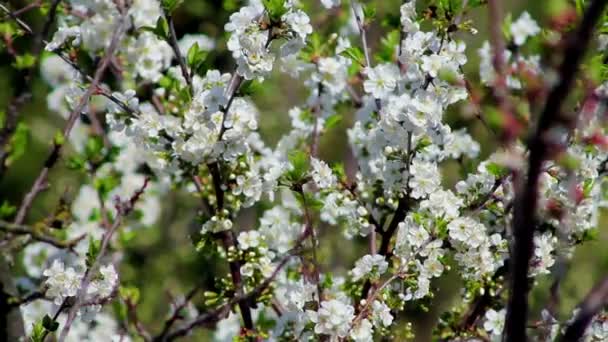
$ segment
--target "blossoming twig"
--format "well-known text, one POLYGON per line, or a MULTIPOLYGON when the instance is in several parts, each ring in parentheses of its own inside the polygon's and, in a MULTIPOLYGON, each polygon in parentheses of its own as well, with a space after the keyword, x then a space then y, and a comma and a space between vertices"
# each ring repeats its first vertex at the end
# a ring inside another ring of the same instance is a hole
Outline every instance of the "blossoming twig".
POLYGON ((74 304, 70 309, 66 321, 59 337, 59 341, 64 341, 67 335, 79 309, 87 293, 88 286, 92 279, 94 273, 93 271, 97 266, 104 255, 109 245, 114 232, 121 226, 124 219, 134 208, 135 204, 139 200, 149 183, 149 178, 146 178, 143 185, 128 200, 123 202, 118 197, 116 205, 117 214, 112 226, 106 232, 102 238, 101 244, 98 255, 87 269, 82 280, 77 294, 74 300, 74 304))
MULTIPOLYGON (((96 90, 99 83, 103 77, 123 33, 126 19, 123 15, 118 19, 109 47, 106 49, 104 57, 99 64, 96 71, 92 82, 76 106, 71 112, 64 128, 63 133, 63 137, 68 137, 78 117, 96 90)), ((20 206, 16 217, 14 223, 18 224, 22 224, 34 200, 40 192, 44 190, 46 186, 46 181, 50 170, 54 167, 58 160, 63 144, 56 141, 55 140, 43 168, 34 182, 30 190, 26 195, 20 206)))

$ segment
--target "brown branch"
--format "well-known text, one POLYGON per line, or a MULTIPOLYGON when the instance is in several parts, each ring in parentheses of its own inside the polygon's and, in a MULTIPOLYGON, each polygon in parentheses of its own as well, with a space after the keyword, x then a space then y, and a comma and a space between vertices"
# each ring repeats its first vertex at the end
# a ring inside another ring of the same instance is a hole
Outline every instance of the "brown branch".
POLYGON ((187 83, 188 87, 191 91, 193 90, 192 79, 191 75, 188 70, 186 63, 186 61, 183 57, 178 44, 176 33, 174 26, 174 22, 171 14, 165 11, 165 16, 169 29, 169 35, 167 38, 167 40, 172 49, 173 50, 181 70, 182 75, 187 83))
POLYGON ((587 328, 591 322, 594 316, 598 314, 608 303, 608 277, 604 277, 599 283, 595 285, 591 291, 587 294, 585 298, 577 307, 579 310, 574 320, 567 328, 561 340, 565 342, 578 341, 582 338, 587 328))
POLYGON ((59 240, 50 235, 46 235, 41 231, 35 228, 25 225, 12 223, 0 219, 0 231, 10 234, 17 235, 28 235, 34 240, 48 244, 60 249, 67 249, 72 250, 80 241, 86 237, 86 234, 80 236, 70 240, 59 240))
POLYGON ((538 204, 538 185, 543 161, 548 158, 549 148, 549 143, 546 136, 548 131, 552 128, 561 120, 566 128, 570 130, 575 117, 565 118, 560 113, 561 108, 570 90, 576 73, 591 38, 594 27, 601 16, 608 0, 594 0, 590 4, 585 13, 581 23, 575 34, 568 37, 563 59, 558 71, 559 81, 548 95, 544 109, 541 114, 535 131, 530 140, 529 147, 529 160, 526 180, 521 182, 515 196, 513 219, 514 244, 511 249, 511 281, 504 334, 506 339, 510 341, 525 341, 528 312, 528 293, 529 289, 528 276, 529 263, 534 249, 533 239, 536 222, 536 211, 538 204))

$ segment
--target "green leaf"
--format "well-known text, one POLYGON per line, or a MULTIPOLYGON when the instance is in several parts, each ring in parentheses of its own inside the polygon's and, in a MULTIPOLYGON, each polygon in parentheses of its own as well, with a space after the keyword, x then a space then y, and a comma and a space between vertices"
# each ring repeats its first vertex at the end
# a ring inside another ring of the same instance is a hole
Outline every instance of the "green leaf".
POLYGON ((159 16, 158 20, 157 18, 156 26, 154 27, 145 26, 140 28, 142 30, 151 32, 155 34, 160 38, 164 40, 166 40, 169 36, 169 28, 168 23, 165 17, 163 16, 159 16))
POLYGON ((187 63, 194 71, 198 72, 204 64, 209 52, 201 50, 197 42, 189 48, 187 55, 187 63))
POLYGON ((65 137, 61 131, 57 131, 53 139, 53 141, 54 145, 58 146, 62 146, 65 142, 65 137))
POLYGON ((510 12, 505 18, 502 27, 503 34, 505 37, 505 39, 507 42, 511 40, 511 33, 510 29, 512 24, 512 16, 510 12))
POLYGON ((92 236, 89 240, 89 245, 88 250, 86 254, 86 265, 87 267, 91 267, 95 261, 100 252, 101 248, 101 241, 99 240, 95 240, 92 236))
POLYGON ((0 206, 0 219, 7 219, 13 216, 16 211, 17 208, 9 203, 8 200, 4 200, 0 206))
POLYGON ((583 0, 575 0, 576 12, 579 17, 583 15, 585 8, 585 1, 583 0))
POLYGON ((30 341, 35 342, 42 342, 46 335, 44 326, 42 321, 37 321, 33 323, 32 324, 32 331, 30 335, 30 341))
POLYGON ((134 304, 138 304, 140 297, 140 292, 138 288, 137 287, 129 286, 120 286, 119 289, 119 293, 122 298, 126 301, 128 301, 134 304))
POLYGON ((189 49, 187 55, 187 61, 188 65, 193 65, 196 61, 196 57, 200 50, 198 43, 199 42, 195 42, 189 49))
POLYGON ((335 127, 335 126, 341 122, 342 118, 342 116, 341 115, 336 113, 328 117, 325 121, 325 128, 328 129, 335 127))
POLYGON ((105 199, 109 193, 111 191, 115 188, 120 184, 120 179, 114 175, 111 174, 104 177, 100 177, 95 179, 93 183, 95 189, 99 192, 101 197, 105 199))
POLYGON ((78 156, 72 156, 67 160, 66 164, 67 168, 71 170, 77 171, 81 171, 85 169, 86 163, 86 162, 82 157, 78 156))
POLYGON ((261 83, 255 79, 251 80, 248 80, 244 81, 239 89, 239 94, 242 96, 249 96, 253 95, 257 93, 263 89, 261 83))
POLYGON ((168 13, 169 13, 173 12, 182 2, 184 0, 162 0, 161 3, 162 9, 168 13))
POLYGON ((53 332, 57 330, 59 326, 59 323, 55 321, 47 314, 48 315, 45 315, 42 321, 42 326, 47 330, 51 332, 53 332))
POLYGON ((400 34, 399 30, 393 30, 386 35, 381 41, 381 48, 378 53, 377 60, 384 62, 391 62, 394 60, 396 53, 395 47, 399 45, 400 34))
POLYGON ((102 158, 102 154, 104 147, 103 139, 98 136, 93 136, 88 138, 86 143, 84 152, 87 159, 93 161, 98 161, 102 158))
POLYGON ((496 163, 488 163, 486 166, 487 171, 491 174, 497 178, 499 178, 507 175, 508 174, 508 170, 507 168, 496 163))
POLYGON ((16 56, 16 61, 12 64, 15 68, 20 70, 30 68, 36 63, 36 57, 28 53, 23 54, 25 55, 20 55, 16 56))
POLYGON ((23 123, 19 123, 11 139, 10 144, 10 154, 7 163, 11 163, 20 158, 25 152, 27 148, 29 141, 29 129, 27 125, 23 123))
POLYGON ((364 55, 362 51, 357 47, 353 46, 348 48, 339 54, 341 55, 348 58, 361 65, 364 65, 363 60, 364 62, 364 55))
POLYGON ((309 168, 309 159, 307 153, 302 151, 298 150, 293 152, 288 156, 292 168, 287 174, 290 181, 294 182, 298 182, 302 180, 307 172, 309 168))
POLYGON ((285 5, 285 0, 263 0, 263 4, 268 14, 270 19, 274 22, 278 22, 282 16, 284 14, 287 12, 287 8, 285 5))
POLYGON ((376 10, 376 5, 372 3, 368 3, 370 4, 363 5, 362 8, 365 22, 368 23, 374 20, 376 16, 377 11, 376 10))

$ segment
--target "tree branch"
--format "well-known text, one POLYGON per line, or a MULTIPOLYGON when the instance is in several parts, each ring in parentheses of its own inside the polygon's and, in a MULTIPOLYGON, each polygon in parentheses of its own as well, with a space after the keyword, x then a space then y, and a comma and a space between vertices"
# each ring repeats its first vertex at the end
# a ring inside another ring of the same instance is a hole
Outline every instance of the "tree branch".
POLYGON ((578 341, 582 338, 587 328, 591 322, 594 316, 598 314, 608 303, 608 277, 604 277, 600 282, 596 284, 581 303, 577 307, 579 310, 574 320, 567 328, 561 340, 565 342, 578 341))
POLYGON ((570 126, 575 117, 565 118, 561 115, 560 111, 572 85, 576 72, 591 38, 595 25, 603 13, 607 0, 593 0, 585 12, 581 23, 575 34, 569 36, 562 63, 558 69, 559 81, 548 95, 544 109, 541 114, 535 131, 529 142, 529 160, 526 180, 521 182, 515 196, 513 223, 514 243, 511 249, 511 278, 510 291, 504 333, 506 339, 510 341, 526 341, 526 326, 528 314, 528 303, 527 298, 529 289, 528 276, 529 263, 534 249, 533 239, 536 222, 536 211, 538 204, 538 187, 542 164, 548 157, 549 143, 546 136, 548 131, 561 120, 566 126, 570 126))

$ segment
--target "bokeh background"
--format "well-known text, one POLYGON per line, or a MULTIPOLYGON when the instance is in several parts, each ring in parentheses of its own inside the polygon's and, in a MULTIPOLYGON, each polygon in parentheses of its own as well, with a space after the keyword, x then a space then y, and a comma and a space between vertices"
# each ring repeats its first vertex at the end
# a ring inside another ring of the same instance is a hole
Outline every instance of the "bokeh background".
MULTIPOLYGON (((185 293, 197 284, 212 289, 214 276, 226 272, 226 263, 195 251, 189 236, 201 226, 194 221, 198 203, 184 193, 174 191, 166 194, 161 218, 155 226, 137 233, 125 253, 120 273, 122 283, 138 287, 142 293, 138 309, 140 320, 153 331, 158 331, 163 318, 167 313, 170 296, 185 293)), ((61 116, 48 110, 46 104, 46 96, 51 89, 37 76, 33 83, 33 98, 21 111, 19 119, 28 124, 30 131, 26 153, 12 164, 0 184, 0 202, 6 200, 14 205, 18 205, 40 170, 54 134, 65 123, 61 116)), ((204 33, 215 40, 217 48, 210 54, 209 59, 215 68, 228 72, 232 70, 234 62, 226 48, 226 35, 223 28, 231 13, 238 10, 245 1, 233 0, 185 0, 174 15, 178 38, 187 33, 204 33)), ((289 126, 288 110, 295 105, 303 105, 308 94, 300 82, 276 72, 253 97, 261 112, 259 122, 262 136, 268 144, 274 145, 289 126)), ((595 282, 608 270, 608 232, 601 228, 598 238, 577 249, 562 285, 560 311, 566 319, 575 305, 595 282)), ((413 322, 418 341, 428 341, 439 313, 457 304, 461 299, 459 291, 461 282, 456 272, 452 270, 436 281, 437 296, 428 311, 418 310, 407 310, 400 320, 413 322)), ((365 251, 365 241, 345 244, 339 229, 320 226, 319 229, 322 243, 319 253, 322 269, 345 273, 365 251)), ((51 189, 38 197, 27 221, 33 222, 46 216, 64 193, 75 195, 83 179, 80 174, 67 169, 61 162, 50 174, 51 189)), ((338 108, 344 119, 321 138, 320 156, 328 162, 343 162, 347 151, 346 130, 352 122, 353 108, 338 108)), ((475 35, 460 34, 459 38, 467 42, 468 61, 464 71, 473 83, 478 79, 478 63, 477 50, 488 36, 487 9, 483 6, 467 14, 479 32, 475 35)), ((497 145, 487 133, 483 125, 470 115, 465 102, 450 109, 446 119, 454 129, 466 126, 482 147, 482 158, 494 151, 497 145)), ((555 10, 564 4, 567 0, 532 1, 518 0, 502 2, 506 12, 512 12, 514 19, 525 9, 542 25, 555 10)), ((377 19, 370 31, 369 41, 372 50, 379 44, 383 34, 382 20, 398 15, 400 0, 377 0, 377 19)), ((312 20, 314 28, 327 32, 337 31, 341 22, 328 17, 337 15, 322 8, 318 0, 301 0, 312 20)), ((0 51, 0 110, 6 109, 17 73, 11 66, 11 56, 0 51)), ((542 276, 531 295, 534 319, 547 302, 552 276, 542 276)), ((446 186, 451 187, 463 176, 459 164, 447 162, 442 169, 446 186)), ((253 208, 242 213, 237 226, 245 229, 254 226, 262 208, 253 208)), ((37 11, 31 11, 21 17, 37 31, 44 20, 37 11)), ((25 49, 32 44, 28 36, 15 41, 17 48, 25 49)), ((30 1, 8 1, 10 8, 18 10, 30 1)), ((210 338, 210 332, 201 331, 191 340, 206 340, 210 338)), ((432 1, 418 1, 418 9, 425 8, 432 1)), ((353 45, 359 45, 358 37, 352 36, 353 45)), ((63 156, 71 154, 69 147, 63 156)), ((9 19, 0 15, 0 21, 9 19)), ((14 271, 20 272, 18 263, 14 271)))

